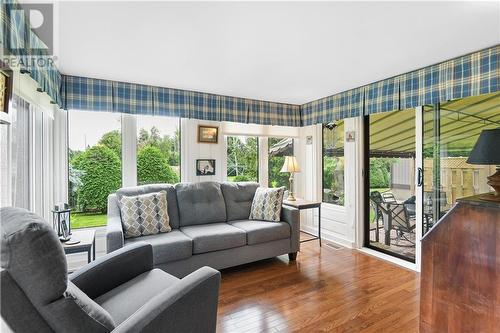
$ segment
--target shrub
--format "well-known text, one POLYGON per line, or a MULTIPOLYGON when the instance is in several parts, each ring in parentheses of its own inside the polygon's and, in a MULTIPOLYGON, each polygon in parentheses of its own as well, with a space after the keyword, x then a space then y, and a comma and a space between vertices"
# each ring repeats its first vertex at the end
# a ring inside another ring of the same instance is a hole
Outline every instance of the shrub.
POLYGON ((114 151, 103 145, 98 144, 88 149, 74 158, 71 162, 73 168, 83 171, 80 179, 82 184, 78 187, 77 194, 77 203, 83 211, 88 211, 93 210, 105 212, 107 208, 107 198, 109 194, 117 190, 121 184, 121 163, 120 159, 114 151))
POLYGON ((242 175, 235 176, 232 178, 234 182, 244 182, 249 181, 251 180, 249 176, 245 175, 242 174, 242 175))
POLYGON ((116 130, 114 130, 104 134, 98 143, 103 145, 109 148, 114 151, 117 155, 117 156, 121 158, 121 135, 120 131, 116 130))
POLYGON ((155 183, 175 183, 179 181, 179 177, 169 165, 165 156, 161 152, 159 148, 151 146, 145 146, 139 150, 137 158, 137 169, 138 181, 140 184, 155 183))

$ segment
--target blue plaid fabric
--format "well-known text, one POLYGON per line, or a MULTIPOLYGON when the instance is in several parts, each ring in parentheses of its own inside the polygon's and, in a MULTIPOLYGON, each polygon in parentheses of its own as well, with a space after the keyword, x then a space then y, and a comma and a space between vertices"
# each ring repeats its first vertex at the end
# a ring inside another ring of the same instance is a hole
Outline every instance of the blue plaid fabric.
POLYGON ((382 81, 376 82, 364 87, 365 99, 364 110, 364 114, 370 114, 396 110, 400 110, 399 77, 394 77, 382 81))
POLYGON ((46 92, 51 99, 51 103, 62 105, 60 90, 62 78, 54 63, 54 59, 42 48, 46 46, 41 39, 29 28, 29 21, 25 18, 25 13, 17 1, 12 1, 6 0, 1 3, 0 7, 1 19, 0 32, 2 47, 6 54, 17 59, 23 72, 28 73, 38 84, 37 90, 41 92, 46 92))
POLYGON ((454 59, 447 62, 448 76, 446 91, 446 99, 449 100, 491 93, 499 90, 500 67, 499 60, 500 46, 495 47, 454 59))
POLYGON ((111 81, 81 77, 63 75, 63 80, 61 92, 63 97, 63 108, 68 109, 89 110, 113 112, 113 87, 111 81), (82 98, 82 96, 86 96, 86 98, 82 98))
POLYGON ((121 113, 169 116, 206 120, 290 126, 300 126, 300 105, 295 105, 269 102, 197 92, 112 81, 81 77, 62 75, 63 109, 104 111, 123 112, 121 113))
POLYGON ((302 106, 302 126, 307 126, 320 123, 328 123, 333 121, 351 117, 356 117, 363 113, 364 107, 364 87, 353 89, 341 93, 307 103, 302 106))
POLYGON ((61 75, 55 66, 53 58, 42 49, 43 43, 30 28, 23 10, 16 0, 3 0, 1 4, 1 16, 0 33, 2 46, 8 55, 17 58, 21 63, 21 68, 37 82, 39 91, 46 92, 54 103, 65 109, 89 110, 178 117, 231 122, 289 126, 304 126, 368 114, 399 110, 461 98, 491 93, 499 91, 499 61, 500 45, 488 49, 451 60, 317 100, 301 105, 278 103, 174 89, 81 77, 61 75))
POLYGON ((488 49, 394 77, 304 104, 301 107, 303 126, 326 122, 351 117, 355 117, 361 114, 369 114, 399 110, 430 104, 434 104, 454 99, 491 93, 499 91, 499 79, 500 75, 499 60, 500 46, 497 45, 488 49))

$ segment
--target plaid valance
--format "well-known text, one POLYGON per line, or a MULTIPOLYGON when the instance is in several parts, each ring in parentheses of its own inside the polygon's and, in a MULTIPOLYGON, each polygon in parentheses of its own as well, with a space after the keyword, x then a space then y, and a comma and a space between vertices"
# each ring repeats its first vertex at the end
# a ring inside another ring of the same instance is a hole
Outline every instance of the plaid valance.
POLYGON ((72 76, 62 75, 62 87, 61 91, 63 102, 62 107, 66 109, 120 112, 122 113, 180 117, 206 120, 261 124, 266 125, 297 126, 301 125, 300 112, 300 105, 278 103, 234 97, 191 91, 159 87, 114 81, 72 76))
MULTIPOLYGON (((17 1, 7 0, 1 3, 0 7, 1 23, 0 27, 1 45, 4 55, 9 57, 8 62, 15 58, 15 66, 19 65, 20 69, 22 73, 27 73, 37 82, 38 86, 37 90, 41 92, 46 92, 50 98, 52 103, 62 105, 60 93, 61 80, 61 76, 54 63, 54 58, 46 52, 46 46, 43 42, 31 29, 27 18, 24 11, 17 1)), ((4 57, 3 62, 7 61, 4 57)))
POLYGON ((326 123, 345 118, 356 117, 363 113, 364 90, 361 88, 356 88, 331 96, 324 98, 302 105, 302 126, 311 125, 317 123, 326 123))
POLYGON ((500 45, 477 52, 374 83, 307 103, 302 106, 302 125, 309 125, 328 122, 334 120, 357 116, 361 114, 369 114, 406 109, 428 104, 434 104, 450 100, 491 93, 499 91, 499 79, 500 75, 499 62, 500 45), (337 103, 349 95, 355 98, 349 103, 337 103))

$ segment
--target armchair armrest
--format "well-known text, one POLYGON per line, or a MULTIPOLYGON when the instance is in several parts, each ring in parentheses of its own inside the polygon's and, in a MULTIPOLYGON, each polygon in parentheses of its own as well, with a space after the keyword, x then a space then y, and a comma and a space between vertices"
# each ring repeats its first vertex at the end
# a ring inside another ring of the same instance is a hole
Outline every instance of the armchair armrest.
POLYGON ((141 274, 152 269, 153 269, 153 255, 152 246, 144 242, 137 242, 137 243, 129 245, 95 260, 89 264, 69 275, 69 280, 82 290, 88 296, 93 299, 107 292, 141 274))
POLYGON ((281 213, 281 220, 288 223, 291 229, 291 248, 292 252, 296 252, 300 250, 300 211, 296 208, 283 205, 281 213))
POLYGON ((124 238, 122 226, 121 221, 121 217, 118 205, 118 200, 116 194, 112 194, 108 196, 108 209, 107 218, 106 237, 107 253, 109 253, 123 247, 124 245, 124 238))
POLYGON ((202 267, 179 281, 179 283, 167 289, 153 298, 113 330, 112 333, 147 332, 216 332, 217 309, 220 281, 221 277, 219 272, 209 267, 202 267))

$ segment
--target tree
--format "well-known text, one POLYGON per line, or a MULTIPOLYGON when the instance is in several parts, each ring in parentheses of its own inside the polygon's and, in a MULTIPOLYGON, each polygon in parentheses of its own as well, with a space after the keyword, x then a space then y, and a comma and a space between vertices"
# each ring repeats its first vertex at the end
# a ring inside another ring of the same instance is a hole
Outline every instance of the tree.
POLYGON ((77 202, 80 208, 84 211, 88 211, 92 210, 105 212, 107 208, 107 198, 109 194, 117 190, 121 184, 121 163, 120 159, 114 151, 106 146, 101 144, 97 144, 76 157, 70 162, 72 167, 82 172, 80 178, 81 184, 77 190, 77 202))
POLYGON ((138 181, 140 184, 155 183, 175 183, 179 181, 179 177, 169 165, 168 166, 167 160, 158 147, 149 145, 140 149, 137 156, 137 169, 138 181))
POLYGON ((258 181, 258 139, 255 137, 247 137, 243 139, 239 137, 228 137, 228 143, 227 154, 228 160, 227 162, 228 176, 234 177, 245 176, 247 180, 258 181))
POLYGON ((121 158, 121 135, 120 131, 116 130, 114 130, 104 134, 99 141, 98 144, 101 144, 109 148, 114 151, 117 155, 117 156, 121 158))
POLYGON ((386 188, 390 186, 390 170, 391 166, 395 161, 391 158, 370 158, 370 188, 386 188))

